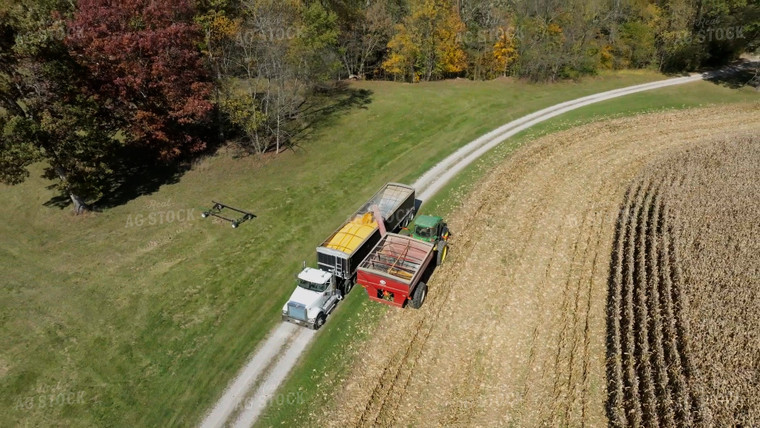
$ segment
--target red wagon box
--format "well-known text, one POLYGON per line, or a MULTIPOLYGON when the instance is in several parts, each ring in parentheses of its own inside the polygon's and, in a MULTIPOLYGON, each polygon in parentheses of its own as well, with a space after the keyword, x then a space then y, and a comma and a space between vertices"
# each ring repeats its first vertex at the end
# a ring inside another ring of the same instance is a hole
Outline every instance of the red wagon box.
POLYGON ((388 233, 380 240, 360 265, 357 271, 357 283, 367 290, 369 299, 403 308, 408 300, 413 307, 419 307, 425 299, 427 287, 421 279, 432 259, 435 248, 434 244, 418 240, 410 236, 388 233))

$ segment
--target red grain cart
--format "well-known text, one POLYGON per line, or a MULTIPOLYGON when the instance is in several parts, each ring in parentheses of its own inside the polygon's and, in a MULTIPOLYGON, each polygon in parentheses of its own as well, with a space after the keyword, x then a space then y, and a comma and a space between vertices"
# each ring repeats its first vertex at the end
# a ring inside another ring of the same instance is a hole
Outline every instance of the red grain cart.
POLYGON ((403 308, 407 301, 412 308, 419 308, 424 301, 427 293, 427 285, 421 280, 433 258, 435 248, 434 244, 418 240, 409 236, 387 233, 378 243, 360 265, 357 271, 357 283, 367 290, 369 299, 403 308))

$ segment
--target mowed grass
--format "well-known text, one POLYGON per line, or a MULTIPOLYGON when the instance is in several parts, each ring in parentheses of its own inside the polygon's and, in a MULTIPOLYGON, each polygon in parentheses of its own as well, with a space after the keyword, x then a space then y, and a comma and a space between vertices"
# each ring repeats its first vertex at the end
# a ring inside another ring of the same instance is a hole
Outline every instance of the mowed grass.
MULTIPOLYGON (((320 336, 325 338, 313 342, 259 421, 257 426, 302 426, 316 423, 324 409, 341 404, 334 403, 330 390, 348 374, 347 369, 353 362, 363 340, 372 333, 381 314, 388 310, 397 310, 378 304, 374 305, 362 294, 365 304, 361 307, 355 304, 341 306, 332 316, 332 323, 325 326, 320 336), (338 333, 355 330, 357 335, 338 333), (287 397, 298 397, 298 400, 288 400, 287 397)), ((635 94, 587 106, 546 121, 518 134, 489 152, 458 175, 435 196, 424 204, 420 212, 447 216, 458 208, 471 189, 479 183, 482 178, 520 146, 544 135, 598 120, 662 110, 687 108, 743 102, 760 102, 760 93, 750 88, 732 89, 705 82, 698 82, 635 94)))
MULTIPOLYGON (((162 426, 195 424, 218 397, 257 344, 279 320, 280 308, 291 292, 302 260, 314 264, 314 247, 386 181, 408 182, 458 147, 489 130, 522 115, 556 103, 592 93, 663 78, 651 72, 621 72, 573 83, 538 85, 507 81, 480 82, 456 81, 414 85, 362 81, 353 87, 372 91, 371 103, 335 118, 317 130, 295 150, 273 158, 234 158, 223 152, 200 163, 176 183, 102 213, 80 216, 42 205, 53 196, 36 168, 27 182, 14 187, 0 186, 0 237, 0 279, 0 426, 57 424, 62 425, 162 426), (213 199, 251 210, 259 216, 237 229, 199 217, 213 199)), ((742 98, 735 92, 705 83, 698 91, 715 91, 715 99, 742 98)), ((360 305, 353 295, 321 336, 360 305)), ((315 342, 327 350, 339 337, 315 342)))

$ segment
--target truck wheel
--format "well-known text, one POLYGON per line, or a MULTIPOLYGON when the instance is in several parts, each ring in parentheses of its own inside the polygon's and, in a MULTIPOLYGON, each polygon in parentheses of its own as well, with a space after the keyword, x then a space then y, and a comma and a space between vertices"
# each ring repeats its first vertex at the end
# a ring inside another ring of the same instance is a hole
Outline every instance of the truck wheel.
POLYGON ((326 317, 324 313, 319 313, 317 317, 316 318, 315 323, 313 329, 317 330, 323 326, 326 320, 326 317))
POLYGON ((446 242, 447 241, 439 241, 438 245, 437 246, 437 256, 436 263, 437 261, 437 266, 440 266, 444 261, 446 257, 448 250, 448 246, 446 242))
POLYGON ((354 283, 353 281, 349 279, 350 280, 346 280, 343 285, 343 296, 347 296, 353 287, 354 283))
POLYGON ((427 286, 425 282, 420 282, 415 289, 413 293, 411 303, 410 301, 410 306, 415 309, 419 309, 424 302, 427 294, 427 286))

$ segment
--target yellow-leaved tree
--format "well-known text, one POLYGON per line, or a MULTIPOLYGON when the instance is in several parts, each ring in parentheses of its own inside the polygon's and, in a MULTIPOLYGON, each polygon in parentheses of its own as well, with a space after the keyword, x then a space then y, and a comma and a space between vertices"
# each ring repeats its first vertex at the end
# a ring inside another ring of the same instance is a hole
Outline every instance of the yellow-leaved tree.
POLYGON ((410 0, 411 14, 404 19, 403 23, 395 26, 393 36, 388 44, 389 54, 382 67, 385 71, 395 76, 413 81, 420 77, 426 80, 463 72, 467 66, 467 58, 462 46, 460 35, 464 30, 464 25, 452 0, 410 0))
POLYGON ((501 76, 506 76, 510 66, 518 59, 517 41, 514 32, 504 28, 499 28, 499 37, 493 47, 493 56, 495 67, 498 72, 501 76))
POLYGON ((452 4, 448 9, 440 12, 444 12, 443 25, 437 28, 437 35, 439 40, 438 49, 440 57, 437 66, 444 73, 460 73, 467 69, 467 56, 462 46, 460 34, 465 33, 465 26, 460 17, 455 7, 452 4))
POLYGON ((388 73, 392 74, 395 79, 405 80, 408 78, 413 79, 415 75, 414 65, 416 60, 419 55, 419 51, 413 40, 412 36, 404 24, 399 24, 394 27, 394 35, 387 45, 390 52, 387 58, 382 64, 382 68, 388 73))

